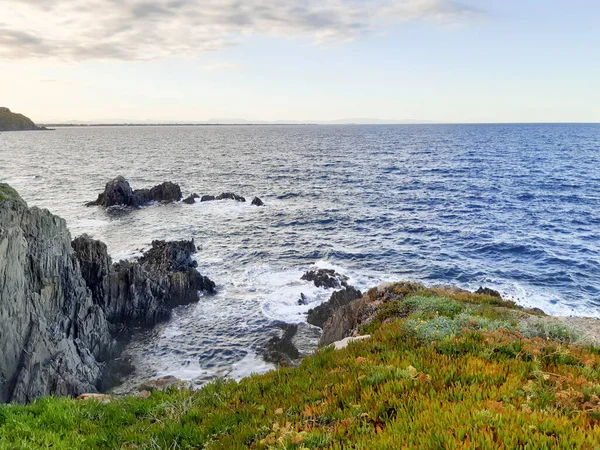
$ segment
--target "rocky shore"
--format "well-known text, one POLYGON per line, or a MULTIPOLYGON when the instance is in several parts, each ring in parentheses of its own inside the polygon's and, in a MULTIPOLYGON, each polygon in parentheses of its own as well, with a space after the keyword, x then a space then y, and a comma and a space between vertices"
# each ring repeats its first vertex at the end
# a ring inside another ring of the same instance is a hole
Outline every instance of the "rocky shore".
POLYGON ((46 210, 28 206, 15 190, 5 184, 0 184, 0 314, 0 402, 27 402, 46 395, 77 395, 105 388, 107 379, 114 379, 117 365, 112 364, 118 357, 134 326, 150 326, 168 318, 173 306, 198 301, 198 291, 214 292, 215 283, 198 273, 191 255, 196 249, 193 241, 153 242, 152 248, 137 261, 112 262, 103 243, 84 235, 72 241, 65 221, 46 210))

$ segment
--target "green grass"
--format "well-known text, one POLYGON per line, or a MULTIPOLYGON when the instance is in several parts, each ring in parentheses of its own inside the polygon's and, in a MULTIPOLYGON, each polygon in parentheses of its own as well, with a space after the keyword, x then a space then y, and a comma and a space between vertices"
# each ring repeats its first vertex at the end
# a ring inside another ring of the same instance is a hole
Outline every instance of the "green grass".
POLYGON ((543 325, 527 326, 515 319, 522 312, 486 301, 473 301, 463 295, 433 294, 413 291, 389 296, 381 306, 384 310, 370 340, 353 343, 345 350, 322 349, 302 361, 300 368, 284 368, 237 382, 217 381, 199 391, 175 390, 153 393, 149 399, 126 397, 107 404, 49 397, 27 406, 0 405, 0 449, 29 448, 74 449, 116 448, 133 449, 401 449, 600 449, 600 350, 569 343, 578 339, 574 333, 543 325))
POLYGON ((20 200, 22 201, 20 196, 19 195, 16 190, 15 190, 7 184, 3 183, 0 183, 0 201, 11 200, 20 200))

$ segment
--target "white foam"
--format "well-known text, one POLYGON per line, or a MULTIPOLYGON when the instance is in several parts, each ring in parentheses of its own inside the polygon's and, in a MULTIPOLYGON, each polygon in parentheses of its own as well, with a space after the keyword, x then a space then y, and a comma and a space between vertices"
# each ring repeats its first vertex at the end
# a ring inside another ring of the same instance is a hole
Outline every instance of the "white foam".
POLYGON ((239 361, 233 364, 230 377, 238 381, 243 378, 255 374, 262 374, 274 369, 276 369, 274 365, 270 364, 259 358, 255 352, 248 350, 247 354, 239 361))

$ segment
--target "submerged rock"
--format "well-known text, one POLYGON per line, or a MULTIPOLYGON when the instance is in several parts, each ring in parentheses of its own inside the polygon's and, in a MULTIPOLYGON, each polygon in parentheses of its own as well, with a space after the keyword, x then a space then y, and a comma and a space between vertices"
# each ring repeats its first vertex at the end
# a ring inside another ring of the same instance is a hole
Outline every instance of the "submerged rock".
POLYGON ((254 197, 254 198, 251 203, 252 205, 257 206, 264 206, 264 202, 258 197, 254 197))
POLYGON ((193 204, 195 203, 195 199, 200 198, 198 194, 194 193, 189 196, 185 198, 182 202, 188 204, 193 204))
POLYGON ((349 286, 333 293, 328 301, 308 311, 307 322, 318 327, 323 328, 324 324, 329 320, 337 309, 348 304, 349 303, 362 297, 362 292, 351 286, 349 286))
POLYGON ((301 278, 302 280, 315 282, 314 283, 316 287, 332 288, 339 289, 343 287, 348 287, 347 280, 349 278, 336 272, 332 269, 319 269, 317 270, 307 271, 301 278))
POLYGON ((242 202, 246 202, 246 199, 243 197, 233 193, 223 193, 219 195, 214 199, 219 200, 228 199, 237 201, 242 202))
POLYGON ((105 184, 105 190, 98 197, 96 201, 87 203, 86 206, 101 206, 105 207, 116 206, 124 206, 139 207, 152 201, 165 202, 173 202, 180 201, 182 197, 180 186, 171 182, 165 182, 150 189, 145 189, 133 190, 127 180, 123 176, 119 176, 105 184))
POLYGON ((212 201, 216 200, 216 197, 212 195, 203 195, 200 201, 203 202, 212 201))

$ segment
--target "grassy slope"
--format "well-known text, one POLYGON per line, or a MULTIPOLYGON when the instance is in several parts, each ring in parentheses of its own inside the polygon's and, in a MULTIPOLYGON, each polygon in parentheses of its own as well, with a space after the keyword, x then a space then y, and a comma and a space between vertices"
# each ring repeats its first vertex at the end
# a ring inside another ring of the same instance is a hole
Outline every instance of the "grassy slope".
POLYGON ((490 297, 407 288, 405 283, 387 289, 394 294, 382 303, 376 318, 363 328, 374 333, 372 338, 337 352, 327 347, 304 360, 298 369, 285 368, 236 382, 216 382, 197 392, 178 390, 153 393, 150 398, 122 398, 107 404, 49 397, 28 406, 0 406, 0 448, 51 448, 55 449, 108 448, 304 449, 308 448, 407 449, 515 449, 600 449, 600 350, 569 343, 578 339, 572 332, 542 321, 525 325, 518 320, 522 313, 510 304, 490 297))

